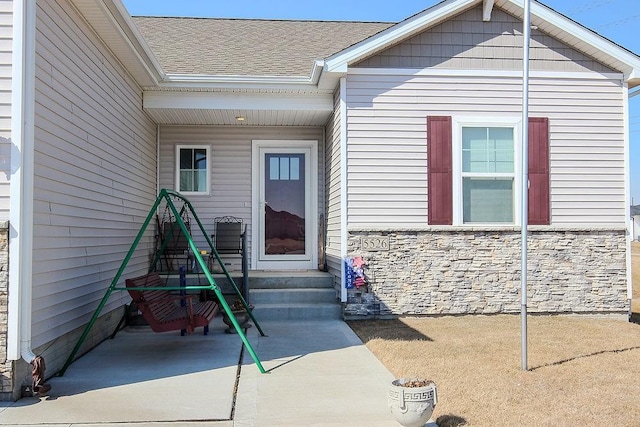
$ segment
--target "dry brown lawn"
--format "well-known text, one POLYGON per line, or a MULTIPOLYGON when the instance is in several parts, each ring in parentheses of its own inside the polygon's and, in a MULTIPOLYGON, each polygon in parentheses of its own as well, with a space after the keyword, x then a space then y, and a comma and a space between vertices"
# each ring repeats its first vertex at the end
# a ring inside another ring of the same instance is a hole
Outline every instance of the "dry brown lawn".
MULTIPOLYGON (((640 426, 640 324, 611 319, 561 316, 528 316, 528 371, 521 370, 521 319, 515 315, 426 318, 404 318, 396 320, 358 321, 348 323, 367 346, 396 377, 416 377, 434 380, 438 386, 439 402, 433 416, 440 427, 465 426, 640 426)), ((640 314, 640 242, 632 242, 633 313, 640 314)))
POLYGON ((367 346, 396 377, 417 377, 434 380, 438 387, 439 402, 433 414, 440 427, 459 426, 640 426, 640 325, 615 319, 556 316, 528 316, 528 371, 521 370, 521 321, 518 315, 425 318, 404 318, 396 320, 356 321, 349 323, 367 346))

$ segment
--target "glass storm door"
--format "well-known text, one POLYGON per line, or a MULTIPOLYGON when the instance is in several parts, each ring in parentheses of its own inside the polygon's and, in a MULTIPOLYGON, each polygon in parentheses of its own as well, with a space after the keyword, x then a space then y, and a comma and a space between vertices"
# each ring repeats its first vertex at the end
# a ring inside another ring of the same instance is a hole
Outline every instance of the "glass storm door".
POLYGON ((309 148, 292 146, 288 147, 265 146, 260 148, 260 185, 258 223, 259 227, 258 246, 258 269, 305 269, 312 268, 313 228, 313 221, 311 213, 311 152, 309 148))

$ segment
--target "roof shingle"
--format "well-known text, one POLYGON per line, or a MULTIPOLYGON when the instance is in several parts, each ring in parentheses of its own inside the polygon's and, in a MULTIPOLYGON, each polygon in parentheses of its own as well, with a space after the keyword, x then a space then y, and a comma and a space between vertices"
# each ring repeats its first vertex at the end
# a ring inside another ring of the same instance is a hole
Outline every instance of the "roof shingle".
POLYGON ((393 23, 319 21, 254 20, 248 19, 185 18, 166 17, 132 17, 135 23, 165 71, 172 74, 272 76, 309 76, 315 60, 325 58, 394 25, 393 23))

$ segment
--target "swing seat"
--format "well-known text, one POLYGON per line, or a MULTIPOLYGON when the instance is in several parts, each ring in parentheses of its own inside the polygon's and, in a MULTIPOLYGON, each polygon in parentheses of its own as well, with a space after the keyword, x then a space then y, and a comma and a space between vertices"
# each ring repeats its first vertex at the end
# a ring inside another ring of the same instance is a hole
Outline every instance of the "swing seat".
POLYGON ((155 332, 162 332, 180 330, 182 335, 193 332, 196 327, 204 326, 204 335, 208 335, 208 326, 219 310, 218 303, 214 301, 192 301, 193 295, 176 295, 164 290, 147 290, 135 288, 151 288, 164 287, 165 285, 158 273, 153 272, 145 275, 125 280, 126 287, 134 302, 151 328, 155 332))

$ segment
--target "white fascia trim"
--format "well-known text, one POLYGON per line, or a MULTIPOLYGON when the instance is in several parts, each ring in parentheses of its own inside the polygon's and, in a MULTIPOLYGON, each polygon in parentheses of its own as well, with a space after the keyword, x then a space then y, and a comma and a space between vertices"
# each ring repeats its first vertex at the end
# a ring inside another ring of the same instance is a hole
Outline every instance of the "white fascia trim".
POLYGON ((302 88, 315 89, 322 73, 324 65, 324 61, 320 60, 316 60, 309 76, 266 76, 244 75, 217 75, 195 74, 181 74, 175 73, 165 74, 163 80, 159 86, 169 88, 174 88, 183 87, 187 85, 191 87, 206 88, 236 88, 269 89, 298 90, 302 88))
MULTIPOLYGON (((423 76, 479 77, 491 77, 522 78, 522 70, 493 70, 479 69, 475 70, 471 69, 467 70, 453 69, 399 69, 377 68, 350 68, 348 74, 351 75, 406 75, 423 76)), ((530 71, 530 76, 537 78, 560 79, 601 80, 623 80, 624 77, 622 73, 569 72, 553 71, 530 71)))
POLYGON ((312 85, 311 78, 304 76, 242 76, 238 75, 222 76, 208 75, 186 74, 166 74, 162 86, 173 83, 188 84, 233 84, 240 85, 255 84, 264 86, 271 85, 312 85))
POLYGON ((95 0, 99 6, 112 23, 115 28, 145 69, 151 79, 156 84, 164 79, 165 74, 152 51, 138 30, 124 5, 121 0, 110 0, 110 3, 115 7, 111 8, 104 0, 95 0))
POLYGON ((160 92, 148 91, 143 93, 143 109, 190 109, 247 110, 265 110, 269 111, 286 110, 315 111, 324 111, 329 112, 333 111, 333 94, 297 94, 275 93, 241 93, 219 92, 160 92))
POLYGON ((312 84, 317 85, 324 69, 324 60, 316 60, 313 65, 310 77, 310 80, 312 84))
POLYGON ((445 19, 458 13, 465 8, 473 5, 479 3, 479 0, 459 0, 451 2, 444 1, 387 29, 330 57, 325 60, 324 72, 345 72, 349 64, 367 56, 374 52, 396 43, 412 34, 421 31, 434 23, 445 19))
POLYGON ((634 70, 626 76, 626 81, 628 84, 628 89, 635 88, 640 85, 640 72, 637 71, 639 70, 634 70))
MULTIPOLYGON (((531 2, 531 14, 563 31, 568 33, 584 41, 589 44, 594 48, 624 63, 629 69, 624 71, 628 79, 632 75, 638 76, 640 72, 640 58, 632 53, 581 25, 572 21, 566 17, 551 9, 535 1, 531 2)), ((523 8, 523 0, 505 0, 518 7, 523 8)))

